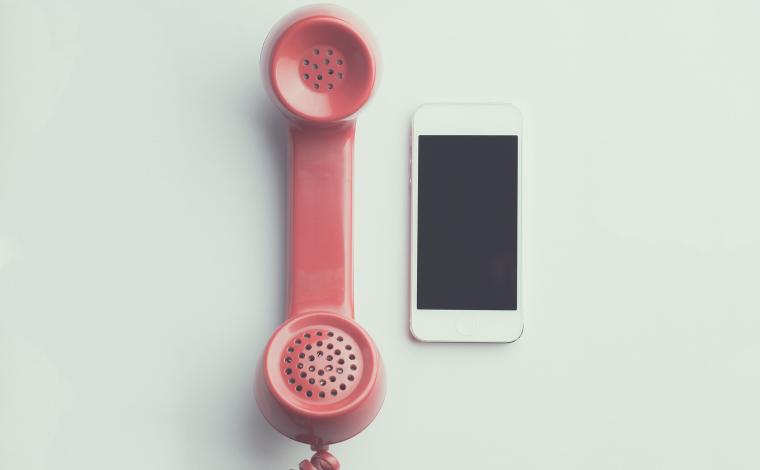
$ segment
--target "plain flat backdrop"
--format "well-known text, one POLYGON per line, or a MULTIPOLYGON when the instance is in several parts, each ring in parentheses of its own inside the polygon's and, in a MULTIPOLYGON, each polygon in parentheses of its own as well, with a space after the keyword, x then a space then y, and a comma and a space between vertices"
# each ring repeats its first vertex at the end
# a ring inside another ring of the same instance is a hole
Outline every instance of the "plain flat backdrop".
MULTIPOLYGON (((389 389, 385 406, 374 424, 352 441, 333 447, 347 469, 581 469, 755 469, 760 467, 760 298, 758 294, 760 171, 760 34, 757 2, 685 1, 344 2, 375 31, 383 56, 383 80, 358 123, 355 178, 356 316, 378 342, 387 365, 389 389), (438 101, 511 101, 523 111, 525 123, 525 335, 513 345, 430 345, 412 341, 407 329, 408 139, 411 113, 421 103, 438 101)), ((265 342, 284 314, 285 128, 263 92, 258 70, 259 48, 271 25, 300 3, 250 0, 0 0, 0 468, 11 470, 161 469, 290 469, 308 453, 306 447, 282 438, 259 417, 251 392, 254 366, 265 342)))

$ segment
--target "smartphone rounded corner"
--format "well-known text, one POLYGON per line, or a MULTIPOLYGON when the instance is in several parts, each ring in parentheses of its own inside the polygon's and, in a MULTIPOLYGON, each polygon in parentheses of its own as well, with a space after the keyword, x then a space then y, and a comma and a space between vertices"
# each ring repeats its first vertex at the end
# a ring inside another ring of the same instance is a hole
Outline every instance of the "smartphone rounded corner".
POLYGON ((504 103, 500 105, 504 110, 505 123, 512 131, 518 134, 522 134, 523 130, 523 122, 524 120, 522 111, 517 106, 512 103, 504 103))
POLYGON ((428 342, 431 340, 424 336, 419 330, 419 325, 415 325, 414 316, 413 310, 410 314, 409 323, 409 329, 412 336, 416 341, 423 342, 428 342))
POLYGON ((506 103, 504 104, 505 108, 509 108, 510 110, 514 115, 516 117, 522 122, 523 118, 523 114, 519 107, 518 107, 513 103, 506 103))
POLYGON ((415 135, 419 133, 420 123, 427 118, 427 114, 434 105, 429 103, 424 103, 417 106, 414 110, 412 114, 411 123, 411 134, 412 140, 415 135))
POLYGON ((504 343, 508 344, 513 343, 519 340, 523 335, 525 330, 525 326, 524 321, 521 321, 520 328, 516 335, 514 335, 504 341, 504 343))
POLYGON ((429 104, 425 103, 419 105, 413 110, 412 115, 412 121, 413 123, 417 120, 420 115, 420 113, 425 111, 429 104))

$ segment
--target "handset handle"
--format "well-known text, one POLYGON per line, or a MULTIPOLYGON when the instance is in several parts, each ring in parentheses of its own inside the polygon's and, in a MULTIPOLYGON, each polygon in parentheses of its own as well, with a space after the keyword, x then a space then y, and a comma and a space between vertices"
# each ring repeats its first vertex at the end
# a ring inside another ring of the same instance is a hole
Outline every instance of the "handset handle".
POLYGON ((306 313, 317 312, 333 313, 353 318, 352 227, 352 170, 355 129, 355 120, 328 127, 308 127, 293 123, 290 128, 290 146, 289 281, 288 318, 306 313))

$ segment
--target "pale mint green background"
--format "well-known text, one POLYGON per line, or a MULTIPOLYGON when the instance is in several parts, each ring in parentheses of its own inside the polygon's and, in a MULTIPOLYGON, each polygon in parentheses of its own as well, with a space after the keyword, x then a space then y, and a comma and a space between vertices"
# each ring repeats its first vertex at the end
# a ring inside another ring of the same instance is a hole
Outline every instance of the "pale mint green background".
MULTIPOLYGON (((380 417, 363 435, 335 449, 347 469, 760 469, 760 299, 758 295, 760 172, 760 28, 760 7, 752 1, 471 1, 346 2, 375 29, 386 65, 378 93, 358 124, 355 200, 357 313, 382 348, 388 371, 389 395, 380 417), (525 336, 513 346, 424 345, 410 339, 407 326, 408 135, 410 114, 418 104, 433 101, 512 101, 523 111, 525 122, 525 336)), ((250 390, 256 356, 283 314, 284 134, 259 83, 258 50, 270 26, 299 2, 248 0, 0 0, 0 467, 4 470, 238 470, 291 468, 307 453, 304 447, 280 438, 257 414, 250 390)))

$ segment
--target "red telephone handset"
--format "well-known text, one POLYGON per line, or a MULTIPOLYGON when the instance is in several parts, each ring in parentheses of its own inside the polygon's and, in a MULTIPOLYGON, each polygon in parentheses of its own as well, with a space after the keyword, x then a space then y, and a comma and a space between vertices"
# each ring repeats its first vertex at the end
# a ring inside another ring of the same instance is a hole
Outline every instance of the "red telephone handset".
POLYGON ((301 463, 301 470, 338 470, 338 461, 326 451, 329 445, 352 437, 368 426, 380 410, 385 393, 383 365, 377 348, 369 336, 354 320, 352 266, 352 168, 356 114, 370 97, 376 80, 377 57, 367 32, 353 16, 333 5, 302 8, 283 19, 272 31, 265 42, 261 59, 264 82, 275 103, 289 120, 290 171, 289 292, 286 320, 273 334, 266 347, 257 375, 255 394, 260 410, 271 425, 287 437, 310 445, 317 452, 312 459, 301 463))

